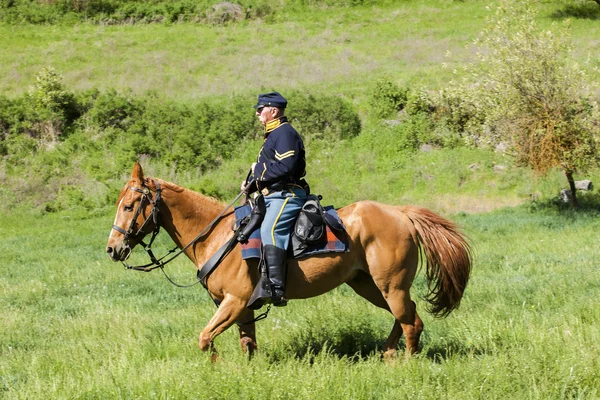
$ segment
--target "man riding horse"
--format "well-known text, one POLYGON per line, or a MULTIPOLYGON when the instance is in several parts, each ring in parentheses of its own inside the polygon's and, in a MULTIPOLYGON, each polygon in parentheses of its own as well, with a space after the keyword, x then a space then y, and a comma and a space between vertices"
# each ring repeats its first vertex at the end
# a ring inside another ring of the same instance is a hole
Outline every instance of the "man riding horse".
POLYGON ((262 301, 269 301, 276 306, 284 306, 288 303, 285 294, 285 286, 287 265, 286 260, 291 231, 295 220, 309 194, 309 188, 304 178, 306 165, 304 144, 299 134, 289 123, 284 114, 288 101, 278 92, 258 95, 258 103, 254 106, 258 118, 264 127, 264 142, 258 156, 257 162, 252 164, 251 170, 253 179, 242 184, 242 190, 250 194, 258 191, 260 197, 255 203, 265 207, 264 211, 259 211, 262 222, 260 229, 262 244, 262 259, 266 266, 271 289, 260 294, 262 301))

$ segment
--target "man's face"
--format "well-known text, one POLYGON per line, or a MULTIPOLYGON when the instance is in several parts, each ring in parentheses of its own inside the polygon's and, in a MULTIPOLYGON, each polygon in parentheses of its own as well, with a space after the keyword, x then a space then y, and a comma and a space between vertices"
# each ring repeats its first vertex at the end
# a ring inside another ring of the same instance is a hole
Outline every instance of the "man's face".
POLYGON ((273 120, 276 113, 276 111, 274 107, 264 106, 265 107, 260 107, 256 109, 256 114, 258 118, 262 125, 266 125, 269 122, 273 120))

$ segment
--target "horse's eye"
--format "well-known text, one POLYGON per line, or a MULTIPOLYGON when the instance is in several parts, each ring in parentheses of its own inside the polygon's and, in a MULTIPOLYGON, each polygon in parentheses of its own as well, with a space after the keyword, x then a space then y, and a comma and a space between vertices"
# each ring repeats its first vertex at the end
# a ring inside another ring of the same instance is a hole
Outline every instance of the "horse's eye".
POLYGON ((133 204, 127 204, 129 205, 124 205, 124 211, 129 211, 127 212, 133 211, 133 204))

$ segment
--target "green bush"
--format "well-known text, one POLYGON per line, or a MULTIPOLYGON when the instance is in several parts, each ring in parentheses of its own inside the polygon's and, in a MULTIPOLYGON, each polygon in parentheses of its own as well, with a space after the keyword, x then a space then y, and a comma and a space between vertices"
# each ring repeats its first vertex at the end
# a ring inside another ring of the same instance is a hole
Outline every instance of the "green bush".
POLYGON ((419 88, 415 90, 411 90, 406 92, 406 96, 404 108, 408 115, 426 114, 430 114, 435 112, 436 108, 434 100, 430 96, 427 91, 423 88, 419 88))
POLYGON ((13 102, 5 96, 0 95, 0 144, 5 141, 9 134, 11 130, 14 123, 15 114, 13 110, 13 102))
MULTIPOLYGON (((13 135, 25 135, 36 140, 39 146, 53 146, 58 141, 63 140, 72 131, 74 122, 80 117, 82 111, 73 94, 66 91, 62 84, 62 77, 51 68, 44 68, 36 77, 36 83, 30 92, 17 99, 12 100, 4 97, 0 98, 0 135, 3 141, 8 140, 13 135)), ((11 154, 9 145, 5 143, 0 151, 11 154)))
MULTIPOLYGON (((153 95, 136 98, 110 90, 104 93, 93 91, 76 96, 68 95, 69 99, 76 99, 78 109, 82 114, 77 123, 77 129, 83 131, 72 139, 79 151, 86 151, 93 147, 93 143, 102 142, 102 150, 125 154, 146 155, 177 165, 178 170, 197 168, 203 171, 218 166, 224 160, 233 155, 240 141, 261 136, 261 128, 256 119, 251 103, 247 98, 237 97, 227 98, 190 105, 165 100, 153 95)), ((347 102, 335 96, 319 97, 294 93, 290 98, 290 117, 303 136, 310 138, 343 139, 358 135, 360 131, 360 121, 357 114, 347 102)), ((0 126, 5 134, 25 134, 34 138, 40 137, 32 134, 41 120, 33 105, 36 97, 27 96, 14 102, 7 99, 1 99, 0 126)))
POLYGON ((105 129, 110 127, 125 130, 133 123, 134 119, 139 118, 141 111, 135 100, 131 99, 130 97, 119 94, 114 90, 110 90, 105 93, 98 93, 91 99, 91 106, 85 116, 88 124, 99 127, 101 129, 105 129))
POLYGON ((376 0, 289 0, 289 4, 294 4, 302 6, 319 7, 342 7, 355 6, 370 5, 386 3, 388 1, 376 0))
POLYGON ((167 23, 182 22, 223 23, 245 19, 267 18, 272 16, 278 7, 263 0, 226 4, 217 0, 203 0, 199 1, 189 0, 170 1, 122 0, 64 0, 45 2, 36 2, 29 0, 1 0, 0 5, 0 21, 5 23, 18 24, 24 23, 41 24, 55 24, 59 23, 72 24, 85 21, 106 24, 139 23, 167 23), (221 5, 215 9, 216 4, 221 5))
POLYGON ((11 135, 4 141, 4 145, 6 154, 4 161, 9 165, 13 165, 20 164, 37 153, 38 146, 38 142, 32 137, 25 135, 11 135))
POLYGON ((319 96, 311 95, 300 92, 291 92, 288 98, 290 104, 286 112, 294 126, 306 140, 316 139, 333 140, 348 139, 359 135, 361 130, 361 124, 360 119, 355 109, 348 102, 337 96, 319 96))
MULTIPOLYGON (((35 202, 44 205, 46 211, 60 210, 70 206, 89 208, 98 206, 98 201, 89 201, 81 191, 66 189, 75 176, 77 184, 106 183, 121 179, 135 160, 145 158, 176 173, 191 172, 200 175, 221 165, 224 161, 235 157, 243 147, 254 143, 263 136, 263 129, 256 117, 252 98, 244 96, 227 96, 191 104, 177 102, 163 98, 154 93, 133 97, 130 92, 120 93, 114 90, 103 92, 95 90, 74 94, 64 89, 59 75, 54 70, 46 69, 40 73, 36 88, 14 100, 0 95, 0 166, 6 175, 27 181, 26 188, 5 188, 22 196, 35 196, 36 187, 47 187, 35 202)), ((340 140, 360 134, 360 120, 354 108, 340 97, 307 95, 299 92, 290 94, 289 116, 302 135, 309 139, 340 140)), ((215 182, 208 180, 200 182, 200 190, 219 197, 224 193, 215 182)))
POLYGON ((404 108, 407 102, 408 90, 400 87, 388 78, 380 78, 375 83, 369 98, 369 104, 372 111, 377 118, 387 118, 394 117, 396 113, 404 108))

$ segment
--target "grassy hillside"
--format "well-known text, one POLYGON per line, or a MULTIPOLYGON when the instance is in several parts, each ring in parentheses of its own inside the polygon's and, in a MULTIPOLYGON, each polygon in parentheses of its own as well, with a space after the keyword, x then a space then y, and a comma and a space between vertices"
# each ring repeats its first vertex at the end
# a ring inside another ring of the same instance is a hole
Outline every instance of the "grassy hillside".
MULTIPOLYGON (((470 43, 484 27, 487 2, 454 2, 421 0, 371 6, 347 7, 284 7, 267 21, 260 19, 222 26, 195 24, 147 24, 110 26, 79 24, 73 26, 55 25, 0 25, 0 48, 8 49, 0 54, 0 75, 6 77, 0 83, 0 93, 15 95, 25 92, 34 82, 34 75, 43 67, 51 65, 64 75, 66 86, 75 90, 89 89, 130 88, 136 95, 154 89, 170 97, 185 101, 210 96, 234 93, 255 93, 263 89, 278 88, 284 92, 294 88, 340 94, 361 99, 375 76, 388 75, 398 82, 412 86, 424 86, 434 89, 444 87, 455 68, 471 58, 470 43)), ((583 62, 591 56, 590 68, 600 66, 598 58, 593 56, 600 28, 594 19, 579 18, 573 20, 573 33, 577 43, 577 57, 583 62)), ((565 7, 561 2, 539 3, 541 21, 546 25, 561 21, 553 16, 565 7)))
MULTIPOLYGON (((0 95, 17 99, 17 105, 0 110, 0 131, 4 119, 15 115, 18 108, 24 115, 19 133, 24 139, 8 145, 0 141, 0 154, 12 156, 18 165, 15 168, 9 157, 0 165, 5 210, 22 203, 44 209, 73 208, 83 204, 88 211, 109 203, 133 161, 142 156, 149 172, 222 198, 231 197, 259 148, 260 140, 241 141, 259 136, 251 127, 251 105, 257 93, 277 89, 285 93, 336 97, 360 114, 363 125, 359 138, 321 142, 307 136, 310 180, 316 190, 338 205, 368 197, 392 203, 419 202, 444 212, 487 210, 529 199, 554 197, 564 185, 558 172, 542 179, 514 166, 511 158, 474 149, 441 149, 429 153, 407 151, 405 135, 374 115, 369 105, 378 78, 384 77, 402 87, 416 91, 420 86, 430 91, 445 88, 453 73, 472 58, 471 42, 485 26, 486 4, 478 2, 448 3, 438 1, 385 2, 367 6, 279 4, 269 16, 221 25, 188 22, 108 25, 62 22, 54 25, 0 24, 0 73, 7 77, 0 82, 0 95), (74 113, 85 114, 75 122, 61 115, 58 123, 19 105, 28 103, 27 95, 42 67, 52 66, 64 77, 63 87, 80 100, 74 113), (240 111, 247 102, 248 112, 230 137, 224 138, 234 124, 225 103, 240 111), (210 137, 221 141, 217 146, 206 146, 208 114, 220 114, 212 121, 210 137), (89 99, 109 98, 103 109, 89 99), (52 140, 41 143, 37 136, 49 135, 52 140), (189 118, 190 110, 208 109, 189 118), (177 142, 172 147, 163 147, 163 142, 177 142)), ((598 58, 590 57, 600 34, 593 18, 576 18, 571 22, 577 49, 574 56, 589 71, 599 66, 598 58)), ((539 18, 543 27, 564 19, 569 8, 559 2, 539 4, 539 18)), ((416 122, 412 130, 426 132, 434 127, 416 122)), ((575 178, 595 178, 597 171, 575 178)))
MULTIPOLYGON (((558 172, 542 179, 512 165, 510 157, 471 149, 444 149, 426 153, 407 151, 406 132, 400 132, 374 115, 369 105, 376 80, 383 77, 405 89, 434 91, 446 87, 455 70, 472 59, 473 48, 468 46, 485 26, 486 4, 477 2, 450 3, 430 1, 389 2, 350 7, 321 4, 279 4, 269 16, 220 25, 201 23, 146 23, 111 25, 63 22, 54 25, 0 24, 0 52, 1 95, 16 99, 17 104, 0 110, 0 140, 7 137, 2 120, 15 115, 17 108, 24 116, 17 130, 22 137, 9 145, 0 141, 0 154, 8 155, 0 165, 4 208, 10 209, 20 203, 49 210, 84 206, 88 210, 104 206, 111 199, 134 160, 142 156, 151 173, 223 198, 232 196, 260 146, 260 140, 246 140, 259 135, 252 131, 251 105, 257 93, 273 89, 339 99, 357 112, 363 123, 362 134, 354 139, 321 142, 308 137, 309 177, 314 189, 340 205, 359 199, 372 198, 393 203, 411 202, 428 205, 444 212, 488 210, 500 205, 516 204, 530 198, 552 198, 564 185, 558 172), (22 107, 39 71, 45 66, 53 66, 63 77, 64 88, 79 100, 74 112, 83 115, 79 120, 61 114, 59 120, 45 120, 35 108, 22 107), (246 102, 248 110, 230 137, 226 137, 233 124, 227 104, 239 111, 246 102), (207 146, 206 129, 221 142, 215 146, 207 146), (109 98, 103 109, 90 99, 109 98), (52 137, 48 142, 36 143, 45 135, 52 137), (207 109, 190 118, 194 109, 207 109), (204 122, 218 112, 211 125, 204 122), (163 146, 163 142, 174 142, 171 148, 163 146)), ((576 51, 574 55, 591 74, 600 61, 592 55, 599 29, 593 18, 575 18, 572 22, 576 51)), ((538 4, 540 24, 547 27, 574 13, 561 2, 538 4)), ((426 132, 434 128, 417 120, 412 130, 426 132)), ((597 171, 575 178, 595 178, 597 171)), ((293 123, 301 126, 303 116, 293 123)))

